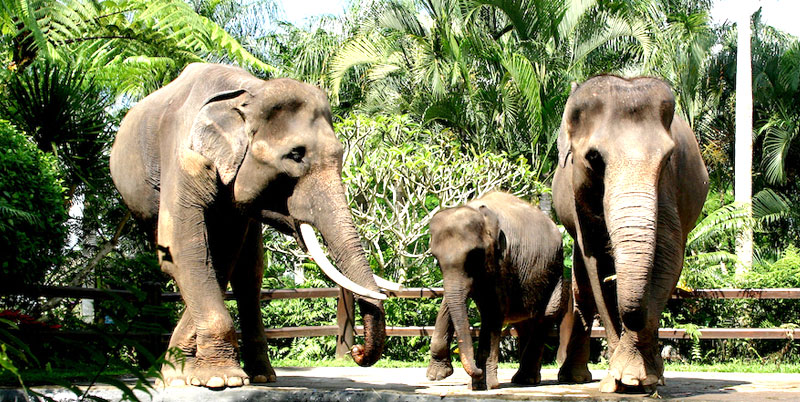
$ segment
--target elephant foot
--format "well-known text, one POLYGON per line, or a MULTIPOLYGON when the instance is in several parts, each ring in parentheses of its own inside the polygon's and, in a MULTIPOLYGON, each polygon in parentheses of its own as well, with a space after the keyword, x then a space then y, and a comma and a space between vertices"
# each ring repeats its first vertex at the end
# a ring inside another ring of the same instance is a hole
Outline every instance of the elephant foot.
MULTIPOLYGON (((652 357, 648 358, 643 354, 641 350, 631 345, 625 343, 623 338, 611 357, 608 374, 600 384, 600 392, 621 392, 630 391, 638 387, 646 392, 651 388, 654 390, 656 385, 663 376, 663 367, 657 359, 652 357)), ((655 352, 655 348, 644 348, 646 351, 651 349, 655 352)))
POLYGON ((198 364, 187 375, 190 384, 196 386, 204 386, 208 388, 238 387, 249 384, 249 377, 245 372, 238 364, 225 366, 203 365, 198 364))
POLYGON ((483 376, 480 378, 472 378, 472 390, 479 391, 499 388, 499 382, 496 375, 483 376))
POLYGON ((535 373, 523 373, 522 371, 518 371, 512 378, 511 382, 515 384, 524 385, 536 385, 541 383, 541 375, 539 372, 535 373))
POLYGON ((250 369, 246 363, 245 366, 245 370, 247 374, 250 378, 252 383, 267 383, 276 382, 277 378, 275 372, 270 363, 267 361, 265 362, 259 362, 254 368, 250 369))
POLYGON ((448 377, 453 374, 454 371, 450 360, 440 360, 432 359, 428 366, 426 375, 429 380, 436 381, 441 380, 448 377))
POLYGON ((591 373, 588 368, 587 364, 569 365, 564 364, 560 369, 558 375, 558 382, 561 383, 573 384, 578 383, 586 383, 591 382, 593 378, 591 373))
POLYGON ((610 375, 607 375, 600 383, 599 388, 600 392, 607 393, 642 393, 651 394, 655 393, 658 385, 663 385, 660 381, 649 385, 628 385, 624 384, 610 375))
POLYGON ((189 384, 187 376, 190 371, 194 368, 195 358, 193 357, 188 357, 179 361, 169 360, 162 365, 161 372, 161 379, 158 380, 157 385, 167 387, 172 387, 185 386, 189 384))

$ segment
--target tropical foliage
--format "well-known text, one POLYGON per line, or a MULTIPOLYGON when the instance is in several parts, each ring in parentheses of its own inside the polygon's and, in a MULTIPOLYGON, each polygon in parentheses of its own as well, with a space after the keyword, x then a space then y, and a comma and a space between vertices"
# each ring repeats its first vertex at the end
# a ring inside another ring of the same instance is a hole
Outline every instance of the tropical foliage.
MULTIPOLYGON (((67 229, 63 226, 67 218, 64 201, 64 191, 55 158, 37 149, 34 143, 6 121, 0 121, 0 169, 3 173, 0 177, 0 240, 6 245, 0 269, 0 289, 7 291, 22 283, 36 283, 56 270, 63 262, 62 248, 66 239, 67 229)), ((0 305, 4 308, 19 308, 19 299, 4 296, 0 305)))
MULTIPOLYGON (((665 79, 674 89, 679 111, 695 131, 710 173, 712 190, 696 229, 690 234, 683 283, 687 287, 740 286, 796 286, 797 248, 800 241, 800 144, 800 40, 763 23, 758 12, 753 16, 754 150, 754 217, 731 201, 735 91, 736 26, 712 24, 709 14, 711 0, 352 0, 344 16, 320 16, 299 26, 283 20, 275 0, 28 0, 0 0, 0 117, 14 124, 0 123, 3 172, 0 193, 0 228, 5 244, 19 244, 20 255, 3 256, 3 273, 27 272, 26 281, 50 284, 117 287, 150 285, 173 289, 152 259, 152 252, 113 188, 107 169, 108 150, 121 117, 133 103, 172 80, 188 63, 208 61, 240 65, 260 77, 287 76, 317 84, 330 94, 336 130, 346 147, 344 178, 354 213, 375 271, 411 286, 438 286, 441 278, 427 249, 427 220, 437 211, 499 187, 534 202, 548 193, 555 155, 554 147, 564 103, 573 85, 595 74, 650 75, 665 79), (749 275, 734 276, 734 236, 743 227, 755 228, 757 259, 749 275), (8 268, 21 264, 30 268, 20 271, 8 268)), ((800 318, 780 311, 799 311, 791 301, 716 304, 700 301, 670 307, 664 325, 775 326, 800 323, 800 318), (742 318, 741 309, 753 312, 742 318)), ((265 288, 329 285, 291 240, 267 230, 265 288)), ((335 308, 330 300, 273 302, 265 307, 268 326, 332 324, 335 308)), ((431 325, 438 301, 392 300, 386 304, 389 325, 431 325)), ((332 339, 310 338, 276 342, 275 357, 319 358, 332 355, 332 339)), ((723 345, 711 343, 689 345, 691 356, 702 358, 720 347, 726 356, 749 356, 755 352, 791 354, 774 344, 741 342, 723 345)), ((77 303, 50 298, 27 311, 37 318, 76 327, 77 303)), ((387 357, 424 359, 427 343, 421 338, 391 338, 387 347, 387 357)), ((138 312, 113 304, 97 306, 97 315, 121 322, 138 312)), ((111 353, 127 365, 134 356, 157 361, 132 344, 111 353)), ((175 306, 159 318, 167 329, 177 312, 175 306)), ((17 352, 0 356, 5 363, 26 354, 17 352)))

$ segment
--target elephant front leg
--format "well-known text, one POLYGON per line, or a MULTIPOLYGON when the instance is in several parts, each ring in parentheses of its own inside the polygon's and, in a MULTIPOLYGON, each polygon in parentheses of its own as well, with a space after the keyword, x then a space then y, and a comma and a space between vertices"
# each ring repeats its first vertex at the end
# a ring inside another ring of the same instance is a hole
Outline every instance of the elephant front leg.
MULTIPOLYGON (((176 230, 169 243, 171 263, 163 266, 175 280, 186 304, 186 313, 194 327, 196 346, 193 364, 184 368, 183 374, 189 384, 214 388, 243 385, 248 378, 238 363, 238 344, 232 319, 224 303, 223 292, 220 281, 209 253, 208 237, 203 220, 195 220, 190 216, 176 221, 176 230)), ((186 332, 180 329, 179 334, 186 332)), ((160 229, 159 233, 166 233, 160 229)))
POLYGON ((625 391, 627 387, 642 387, 644 391, 651 392, 655 390, 655 386, 663 376, 663 362, 658 350, 657 328, 650 327, 638 332, 624 330, 619 342, 610 359, 608 375, 600 382, 600 392, 618 392, 625 391))
POLYGON ((261 225, 257 223, 251 223, 238 261, 231 279, 231 284, 237 301, 242 332, 242 340, 241 353, 245 371, 254 383, 276 382, 276 376, 268 356, 268 345, 262 318, 260 303, 261 288, 263 272, 263 248, 261 234, 261 225))
POLYGON ((174 276, 187 305, 187 311, 191 316, 196 329, 196 341, 197 347, 193 365, 184 369, 186 377, 191 385, 218 388, 228 386, 234 387, 244 385, 248 377, 238 364, 238 345, 232 319, 225 306, 220 288, 216 281, 213 277, 205 281, 199 281, 189 275, 192 271, 188 271, 174 276))
POLYGON ((472 378, 472 390, 480 390, 495 389, 499 387, 499 382, 497 377, 497 373, 499 357, 499 347, 501 336, 503 318, 500 313, 491 313, 487 314, 482 311, 481 316, 482 323, 479 335, 479 342, 476 363, 477 367, 483 370, 483 375, 479 378, 472 378))
POLYGON ((185 309, 179 321, 172 334, 170 340, 168 354, 162 367, 161 372, 161 377, 165 386, 182 386, 190 384, 186 374, 191 372, 195 363, 197 345, 196 344, 196 334, 195 327, 190 315, 185 309), (172 353, 177 349, 180 355, 172 353))
POLYGON ((450 376, 454 372, 451 361, 450 344, 452 343, 454 332, 454 327, 451 320, 448 306, 446 300, 443 298, 440 309, 438 313, 433 334, 431 338, 431 359, 426 374, 428 379, 435 381, 443 379, 450 376))
POLYGON ((590 356, 590 339, 592 323, 596 308, 594 297, 583 260, 579 251, 573 251, 573 274, 572 281, 573 303, 569 308, 560 329, 569 332, 559 337, 568 343, 559 347, 565 349, 565 357, 558 374, 558 382, 563 383, 586 383, 592 381, 592 375, 588 368, 588 363, 590 356))

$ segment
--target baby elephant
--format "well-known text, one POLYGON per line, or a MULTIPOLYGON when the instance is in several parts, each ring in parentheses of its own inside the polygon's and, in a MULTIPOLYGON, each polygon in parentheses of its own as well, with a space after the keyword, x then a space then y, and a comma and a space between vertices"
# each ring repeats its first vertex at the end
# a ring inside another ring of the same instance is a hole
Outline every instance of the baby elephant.
POLYGON ((466 204, 438 212, 430 222, 431 249, 442 271, 444 282, 444 295, 431 343, 431 361, 426 374, 430 380, 440 380, 453 373, 450 356, 450 344, 455 330, 464 370, 472 377, 472 390, 498 388, 497 369, 501 331, 504 324, 513 324, 519 334, 520 366, 512 381, 519 384, 539 384, 540 378, 541 359, 545 339, 553 323, 563 317, 569 303, 570 285, 563 278, 563 257, 561 235, 554 223, 537 208, 507 193, 493 192, 466 204), (473 344, 467 312, 467 297, 474 298, 480 313, 481 325, 477 358, 473 363, 473 344))

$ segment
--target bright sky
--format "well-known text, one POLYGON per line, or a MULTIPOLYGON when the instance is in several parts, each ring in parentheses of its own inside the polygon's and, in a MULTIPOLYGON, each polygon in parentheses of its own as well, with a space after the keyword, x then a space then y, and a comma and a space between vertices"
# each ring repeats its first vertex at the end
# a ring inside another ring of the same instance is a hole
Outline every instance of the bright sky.
POLYGON ((748 10, 755 11, 759 6, 762 7, 762 20, 766 23, 795 36, 800 37, 800 24, 798 20, 800 16, 800 0, 716 0, 710 14, 716 23, 721 23, 727 20, 734 22, 740 12, 748 10))
MULTIPOLYGON (((749 8, 754 11, 759 6, 763 7, 762 17, 764 21, 784 31, 800 37, 800 0, 716 0, 711 12, 714 21, 720 23, 726 20, 735 21, 737 13, 741 10, 749 8)), ((279 0, 283 7, 287 20, 296 24, 302 25, 308 17, 324 14, 340 14, 344 12, 346 0, 279 0)))
POLYGON ((287 20, 293 24, 303 26, 308 17, 325 14, 333 14, 338 15, 344 12, 345 0, 279 0, 285 12, 287 20))

